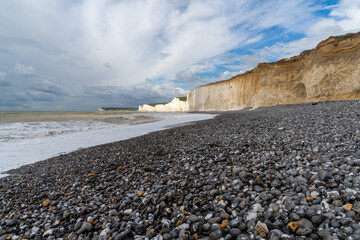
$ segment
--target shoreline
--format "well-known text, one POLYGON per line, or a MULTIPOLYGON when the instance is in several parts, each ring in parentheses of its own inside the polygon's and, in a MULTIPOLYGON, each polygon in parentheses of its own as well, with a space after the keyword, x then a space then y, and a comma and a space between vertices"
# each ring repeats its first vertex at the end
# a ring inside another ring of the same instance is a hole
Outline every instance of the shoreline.
POLYGON ((28 164, 30 164, 50 158, 62 154, 69 153, 76 150, 94 146, 127 139, 139 136, 171 127, 175 127, 179 124, 188 123, 190 124, 195 121, 199 121, 211 118, 216 115, 212 114, 206 114, 199 113, 195 114, 185 114, 147 123, 130 125, 126 124, 119 125, 112 128, 102 129, 98 129, 82 132, 69 133, 55 136, 21 140, 17 142, 4 142, 0 143, 0 149, 2 161, 0 168, 0 178, 6 176, 3 172, 28 164))
POLYGON ((306 236, 313 239, 337 237, 342 239, 360 236, 360 139, 360 101, 343 101, 300 104, 258 108, 250 111, 223 112, 214 118, 192 124, 150 133, 142 136, 83 149, 10 171, 11 175, 0 179, 0 202, 5 203, 0 208, 0 237, 8 235, 29 238, 37 236, 48 238, 66 237, 70 239, 146 239, 221 239, 248 239, 252 238, 293 239, 306 236))

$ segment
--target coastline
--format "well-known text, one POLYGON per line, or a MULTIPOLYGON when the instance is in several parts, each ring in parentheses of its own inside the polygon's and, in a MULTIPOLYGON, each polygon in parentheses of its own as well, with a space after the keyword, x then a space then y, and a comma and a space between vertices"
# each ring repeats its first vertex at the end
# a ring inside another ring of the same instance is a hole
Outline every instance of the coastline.
POLYGON ((312 238, 343 236, 357 236, 360 232, 360 192, 359 187, 360 155, 359 146, 360 126, 359 117, 360 101, 343 101, 286 105, 258 108, 253 110, 225 112, 212 119, 192 124, 150 133, 146 135, 83 149, 10 171, 11 175, 0 180, 0 200, 5 204, 1 207, 0 236, 7 234, 25 237, 67 237, 71 239, 85 238, 114 239, 152 239, 195 239, 210 238, 243 239, 272 236, 281 239, 292 239, 296 236, 312 238))
POLYGON ((27 139, 16 142, 0 142, 0 149, 2 162, 0 168, 0 178, 6 176, 3 172, 28 164, 30 164, 63 154, 72 152, 80 149, 108 143, 127 139, 143 135, 154 131, 158 131, 166 128, 175 127, 179 124, 189 124, 195 121, 199 121, 211 118, 216 115, 210 114, 194 113, 192 114, 184 114, 157 121, 140 124, 136 124, 130 125, 126 124, 120 125, 115 125, 111 128, 94 130, 64 134, 58 136, 44 137, 33 139, 27 139))

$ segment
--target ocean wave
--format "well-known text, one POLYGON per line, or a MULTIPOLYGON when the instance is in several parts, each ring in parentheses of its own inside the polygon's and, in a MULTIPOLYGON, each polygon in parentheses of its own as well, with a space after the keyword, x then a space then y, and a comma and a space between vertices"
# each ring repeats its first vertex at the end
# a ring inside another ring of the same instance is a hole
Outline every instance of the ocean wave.
MULTIPOLYGON (((77 132, 84 132, 92 130, 112 128, 121 125, 130 125, 148 123, 174 117, 177 114, 161 113, 139 113, 135 112, 135 113, 99 115, 101 116, 88 115, 90 120, 75 120, 67 119, 57 113, 58 117, 53 119, 56 121, 41 121, 42 119, 32 119, 32 121, 26 122, 19 122, 0 124, 0 142, 14 142, 26 139, 34 139, 42 137, 48 137, 77 132), (57 121, 56 119, 61 119, 57 121)), ((45 119, 50 118, 47 115, 45 119)), ((85 114, 81 116, 84 118, 85 114)))

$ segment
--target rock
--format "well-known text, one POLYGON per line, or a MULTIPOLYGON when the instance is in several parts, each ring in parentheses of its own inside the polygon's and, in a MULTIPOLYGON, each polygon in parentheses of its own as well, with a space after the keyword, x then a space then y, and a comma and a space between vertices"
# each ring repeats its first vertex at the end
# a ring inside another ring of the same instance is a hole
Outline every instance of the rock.
POLYGON ((322 181, 325 181, 327 177, 327 174, 328 172, 324 170, 320 170, 318 173, 318 179, 322 181))
MULTIPOLYGON (((166 233, 167 234, 163 234, 163 239, 166 240, 170 240, 171 239, 171 235, 166 233)), ((139 238, 139 240, 140 240, 140 239, 139 238)), ((141 240, 142 240, 142 239, 141 238, 141 240)))
POLYGON ((315 228, 312 223, 308 220, 304 218, 303 218, 296 222, 290 222, 288 225, 291 229, 294 232, 298 235, 305 235, 303 236, 310 234, 315 228))
POLYGON ((317 224, 318 224, 322 223, 324 217, 322 216, 324 215, 317 215, 312 217, 311 218, 311 222, 317 224))
POLYGON ((360 212, 360 201, 356 201, 353 205, 352 208, 352 210, 358 213, 360 212))
POLYGON ((350 211, 352 209, 353 205, 349 203, 348 203, 343 206, 343 207, 345 211, 350 211))
POLYGON ((9 219, 11 220, 6 220, 6 225, 7 227, 11 227, 17 224, 17 220, 15 219, 9 219))
POLYGON ((330 222, 331 226, 335 228, 339 228, 341 226, 339 222, 334 219, 333 218, 330 222))
POLYGON ((293 212, 290 214, 290 219, 293 221, 299 221, 301 219, 299 215, 293 212))
POLYGON ((247 235, 243 234, 242 234, 238 236, 237 236, 236 240, 250 240, 250 239, 247 235))
POLYGON ((310 194, 313 199, 316 199, 318 197, 319 193, 315 191, 312 191, 311 194, 310 194))
POLYGON ((235 238, 236 237, 241 234, 241 230, 237 228, 231 228, 229 232, 230 235, 235 238))
POLYGON ((111 229, 110 231, 110 228, 106 228, 104 229, 100 232, 100 236, 102 236, 107 237, 110 233, 111 229))
POLYGON ((221 218, 224 219, 229 219, 230 218, 229 214, 228 214, 225 212, 221 212, 220 215, 221 218))
POLYGON ((67 219, 71 214, 71 212, 67 210, 65 211, 64 212, 62 218, 63 219, 67 219))
POLYGON ((306 183, 309 181, 307 179, 301 176, 297 176, 296 178, 295 176, 295 180, 300 183, 306 183))
POLYGON ((30 238, 37 236, 40 229, 39 227, 32 227, 31 229, 30 238))
POLYGON ((186 230, 190 229, 190 225, 185 223, 183 224, 182 224, 179 226, 178 227, 179 229, 183 229, 186 230))
POLYGON ((353 233, 353 229, 350 227, 345 227, 342 229, 345 234, 347 235, 351 235, 353 233))
POLYGON ((335 200, 339 200, 340 198, 340 193, 337 191, 331 191, 327 193, 330 199, 335 200))
POLYGON ((280 240, 282 235, 283 235, 283 232, 278 229, 274 229, 270 231, 268 235, 270 240, 280 240))
POLYGON ((46 207, 52 202, 48 199, 47 199, 43 201, 42 205, 45 207, 46 207))
POLYGON ((261 222, 262 221, 258 221, 255 227, 255 229, 261 237, 265 238, 269 232, 269 231, 266 224, 261 222))
POLYGON ((217 230, 213 232, 210 232, 212 233, 208 236, 211 238, 216 239, 220 239, 222 236, 222 231, 221 230, 217 230))
POLYGON ((187 220, 190 224, 193 223, 198 222, 199 221, 199 217, 195 215, 190 215, 187 219, 187 220))
POLYGON ((47 230, 43 233, 43 237, 48 237, 52 235, 53 235, 53 231, 55 231, 53 229, 49 229, 47 230))
POLYGON ((232 228, 234 228, 238 227, 240 223, 239 219, 234 219, 229 222, 229 226, 232 228))
POLYGON ((128 209, 124 210, 124 215, 129 215, 134 211, 131 209, 128 209))
POLYGON ((247 213, 245 217, 246 221, 256 220, 255 219, 257 218, 257 214, 260 209, 262 209, 261 205, 259 204, 256 204, 252 205, 250 209, 247 213))
POLYGON ((286 196, 285 196, 282 201, 285 206, 285 207, 288 211, 292 211, 295 207, 296 206, 294 202, 292 201, 290 197, 286 196))
POLYGON ((112 208, 109 212, 109 216, 113 217, 114 216, 118 216, 119 214, 119 212, 117 210, 113 209, 112 208))
POLYGON ((88 222, 84 222, 80 228, 77 232, 77 234, 80 234, 78 235, 89 232, 92 230, 92 224, 88 222))
POLYGON ((264 201, 267 201, 269 198, 266 192, 261 192, 259 195, 260 199, 264 201))
POLYGON ((80 221, 76 223, 74 227, 74 231, 78 231, 81 227, 83 223, 83 222, 80 221))
POLYGON ((136 234, 141 235, 145 234, 146 230, 146 227, 142 224, 137 224, 134 230, 136 234))
POLYGON ((114 240, 121 240, 126 238, 131 232, 131 230, 129 229, 127 229, 123 231, 115 236, 114 240))
POLYGON ((210 228, 210 231, 213 232, 214 232, 221 229, 219 225, 220 224, 212 224, 210 228))
POLYGON ((179 239, 182 240, 188 240, 190 239, 190 235, 189 231, 184 230, 186 229, 181 229, 183 230, 180 230, 179 235, 179 239))

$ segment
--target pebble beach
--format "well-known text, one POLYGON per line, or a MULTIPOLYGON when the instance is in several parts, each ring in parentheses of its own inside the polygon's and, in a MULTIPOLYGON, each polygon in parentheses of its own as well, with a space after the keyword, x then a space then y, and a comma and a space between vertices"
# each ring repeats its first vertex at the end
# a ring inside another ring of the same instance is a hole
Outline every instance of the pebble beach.
POLYGON ((216 118, 156 132, 126 140, 83 149, 9 171, 9 176, 0 179, 0 239, 102 239, 106 240, 135 239, 180 239, 184 240, 209 239, 360 239, 360 101, 343 101, 287 105, 221 113, 216 118))

